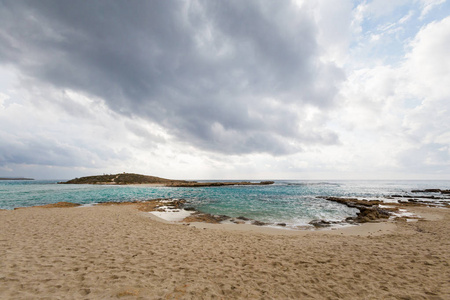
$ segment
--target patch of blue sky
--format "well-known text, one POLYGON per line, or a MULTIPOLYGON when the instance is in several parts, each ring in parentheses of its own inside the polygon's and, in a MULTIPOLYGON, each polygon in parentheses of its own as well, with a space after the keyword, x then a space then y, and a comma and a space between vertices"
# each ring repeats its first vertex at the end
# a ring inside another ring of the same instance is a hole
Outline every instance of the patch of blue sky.
POLYGON ((421 105, 423 100, 424 99, 414 98, 406 98, 408 99, 404 99, 404 103, 403 104, 404 108, 409 109, 413 109, 421 105))
POLYGON ((449 16, 450 16, 450 1, 447 0, 434 6, 428 11, 427 12, 420 15, 419 14, 419 19, 424 23, 422 24, 427 24, 434 21, 439 21, 449 16))
POLYGON ((439 21, 450 15, 450 1, 432 6, 425 14, 424 7, 420 2, 415 2, 412 6, 410 1, 402 2, 388 2, 383 10, 380 3, 383 1, 362 2, 358 1, 355 7, 360 4, 365 5, 363 16, 360 24, 361 28, 361 33, 351 45, 351 47, 358 50, 359 55, 376 64, 382 64, 386 65, 397 66, 402 63, 406 53, 408 52, 410 43, 421 29, 428 24, 435 21, 439 21))

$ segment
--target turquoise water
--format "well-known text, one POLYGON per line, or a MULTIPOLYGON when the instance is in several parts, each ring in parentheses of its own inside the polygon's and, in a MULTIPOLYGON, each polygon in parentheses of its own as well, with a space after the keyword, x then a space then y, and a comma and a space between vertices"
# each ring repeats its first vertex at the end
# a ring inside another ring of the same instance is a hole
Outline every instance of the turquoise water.
POLYGON ((276 181, 274 185, 264 186, 240 186, 193 188, 149 187, 131 186, 70 185, 59 185, 54 181, 0 181, 0 208, 4 209, 40 205, 64 201, 84 204, 88 204, 111 201, 119 202, 137 200, 146 200, 160 198, 179 198, 186 199, 190 205, 203 212, 227 215, 233 217, 241 216, 266 222, 282 222, 294 225, 303 225, 314 219, 341 220, 349 216, 355 216, 357 211, 340 204, 316 198, 318 196, 335 196, 375 198, 384 197, 394 194, 409 195, 411 190, 433 188, 450 189, 450 181, 280 181, 276 181))

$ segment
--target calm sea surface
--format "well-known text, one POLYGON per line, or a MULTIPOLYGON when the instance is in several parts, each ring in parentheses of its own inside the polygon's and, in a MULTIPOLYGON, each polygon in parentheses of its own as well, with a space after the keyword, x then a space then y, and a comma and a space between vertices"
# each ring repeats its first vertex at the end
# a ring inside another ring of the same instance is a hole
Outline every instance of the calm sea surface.
POLYGON ((355 216, 357 211, 340 204, 316 198, 318 196, 334 196, 380 198, 395 194, 408 195, 414 189, 427 189, 431 188, 450 189, 450 181, 276 181, 274 185, 266 186, 242 186, 220 187, 188 188, 84 185, 64 185, 56 184, 59 180, 52 181, 0 181, 0 209, 13 209, 17 207, 22 207, 40 205, 64 201, 82 204, 90 204, 111 201, 119 202, 135 200, 146 200, 160 198, 180 198, 188 200, 190 205, 201 211, 216 214, 222 214, 234 217, 242 216, 266 222, 284 222, 291 225, 303 225, 314 219, 341 220, 349 216, 355 216))

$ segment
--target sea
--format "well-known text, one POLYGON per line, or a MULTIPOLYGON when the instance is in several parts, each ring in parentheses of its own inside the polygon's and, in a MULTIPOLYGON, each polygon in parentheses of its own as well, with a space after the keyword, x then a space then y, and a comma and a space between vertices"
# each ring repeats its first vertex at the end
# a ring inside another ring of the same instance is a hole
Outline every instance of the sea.
POLYGON ((207 213, 237 217, 241 216, 255 220, 271 223, 285 223, 291 226, 300 226, 308 224, 311 220, 320 219, 332 221, 339 221, 351 216, 356 216, 357 210, 344 205, 319 198, 321 196, 354 197, 364 199, 378 199, 389 201, 389 196, 395 195, 410 196, 412 190, 437 189, 450 189, 450 181, 392 181, 372 180, 368 181, 354 180, 343 181, 335 180, 320 181, 304 180, 276 180, 273 185, 232 186, 218 187, 197 187, 193 188, 108 185, 70 185, 57 183, 64 180, 1 180, 0 185, 0 209, 9 209, 41 205, 64 201, 76 203, 87 206, 103 202, 119 202, 147 200, 164 198, 171 199, 185 199, 188 206, 192 207, 199 211, 207 213))

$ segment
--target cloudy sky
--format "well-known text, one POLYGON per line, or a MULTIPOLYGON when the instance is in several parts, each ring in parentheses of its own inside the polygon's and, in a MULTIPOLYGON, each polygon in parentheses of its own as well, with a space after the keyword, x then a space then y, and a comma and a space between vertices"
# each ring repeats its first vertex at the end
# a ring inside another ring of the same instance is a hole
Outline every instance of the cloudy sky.
POLYGON ((0 176, 25 176, 60 179, 104 173, 132 172, 178 179, 450 179, 450 0, 301 1, 212 1, 208 0, 148 1, 42 1, 0 0, 0 176))

